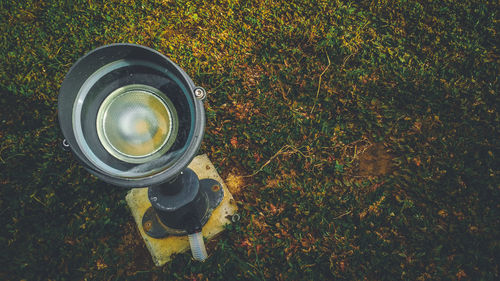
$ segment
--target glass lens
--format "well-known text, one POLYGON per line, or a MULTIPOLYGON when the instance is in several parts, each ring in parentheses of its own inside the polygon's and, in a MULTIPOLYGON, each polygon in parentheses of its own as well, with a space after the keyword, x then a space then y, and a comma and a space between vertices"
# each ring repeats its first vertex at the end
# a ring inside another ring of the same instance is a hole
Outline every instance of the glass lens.
POLYGON ((155 159, 159 157, 171 147, 176 136, 178 123, 175 109, 172 103, 163 93, 156 89, 146 85, 133 84, 117 89, 104 100, 98 112, 97 119, 97 128, 99 139, 106 150, 115 157, 123 161, 131 163, 144 163, 155 159))

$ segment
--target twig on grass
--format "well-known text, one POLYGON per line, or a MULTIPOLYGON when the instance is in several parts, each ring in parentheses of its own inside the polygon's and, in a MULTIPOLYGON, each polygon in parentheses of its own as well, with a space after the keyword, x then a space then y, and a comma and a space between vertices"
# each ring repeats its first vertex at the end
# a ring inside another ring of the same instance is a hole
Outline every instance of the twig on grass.
POLYGON ((314 103, 312 108, 310 114, 312 114, 315 108, 319 95, 322 79, 322 77, 326 71, 327 71, 331 64, 330 59, 327 52, 325 50, 326 57, 327 55, 328 64, 321 74, 320 73, 319 79, 317 91, 314 103))
POLYGON ((311 158, 311 156, 306 155, 296 147, 287 144, 282 147, 265 163, 257 170, 253 173, 249 175, 242 176, 243 178, 252 177, 256 175, 260 172, 277 157, 280 155, 283 155, 287 153, 291 154, 298 153, 304 157, 305 158, 311 158))
POLYGON ((256 175, 263 170, 263 168, 267 166, 271 161, 281 154, 285 152, 282 152, 289 147, 289 145, 285 145, 277 152, 265 163, 256 171, 253 173, 252 174, 243 176, 244 178, 248 177, 252 177, 256 175))
POLYGON ((352 211, 352 209, 348 211, 334 218, 334 219, 338 219, 343 217, 351 213, 352 211))

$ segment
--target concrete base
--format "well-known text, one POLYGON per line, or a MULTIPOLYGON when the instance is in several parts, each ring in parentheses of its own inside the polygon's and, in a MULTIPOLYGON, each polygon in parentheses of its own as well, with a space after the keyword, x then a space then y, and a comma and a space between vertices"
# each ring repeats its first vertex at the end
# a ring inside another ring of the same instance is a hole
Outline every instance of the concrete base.
MULTIPOLYGON (((171 236, 160 239, 156 239, 148 236, 144 231, 142 227, 142 218, 144 213, 151 205, 147 196, 147 188, 138 188, 130 190, 126 196, 126 200, 135 221, 148 249, 152 256, 154 262, 157 266, 161 266, 170 261, 173 254, 181 253, 190 249, 189 242, 187 236, 171 236)), ((224 197, 221 203, 213 212, 210 218, 202 230, 203 236, 207 239, 211 239, 224 230, 224 225, 231 222, 229 217, 236 213, 237 209, 236 203, 233 198, 227 187, 206 154, 195 157, 189 166, 198 176, 201 179, 209 178, 216 180, 222 184, 224 192, 224 197)))

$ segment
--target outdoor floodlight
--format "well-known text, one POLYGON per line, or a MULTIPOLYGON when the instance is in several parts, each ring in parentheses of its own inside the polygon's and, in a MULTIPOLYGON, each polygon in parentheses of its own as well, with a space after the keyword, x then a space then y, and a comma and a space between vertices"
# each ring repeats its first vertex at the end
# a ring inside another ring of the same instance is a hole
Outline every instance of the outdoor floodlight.
POLYGON ((58 114, 60 126, 65 138, 63 146, 70 150, 89 172, 106 182, 126 188, 148 187, 148 196, 152 206, 143 216, 143 228, 150 237, 161 238, 170 235, 189 235, 193 243, 201 243, 204 249, 201 228, 207 221, 212 211, 223 199, 223 189, 219 182, 209 179, 199 180, 197 175, 187 167, 195 156, 201 144, 205 125, 205 114, 202 100, 206 97, 205 89, 196 86, 187 74, 178 66, 159 52, 143 46, 131 44, 111 44, 94 49, 81 58, 71 67, 61 86, 58 102, 58 114))

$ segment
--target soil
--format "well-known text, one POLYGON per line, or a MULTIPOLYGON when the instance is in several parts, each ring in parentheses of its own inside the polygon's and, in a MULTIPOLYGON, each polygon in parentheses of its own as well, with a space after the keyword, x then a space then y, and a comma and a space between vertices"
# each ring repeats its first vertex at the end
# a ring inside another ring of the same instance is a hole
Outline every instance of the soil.
POLYGON ((360 154, 359 159, 359 163, 358 176, 382 176, 388 174, 392 171, 392 157, 388 150, 383 143, 375 143, 360 154))

